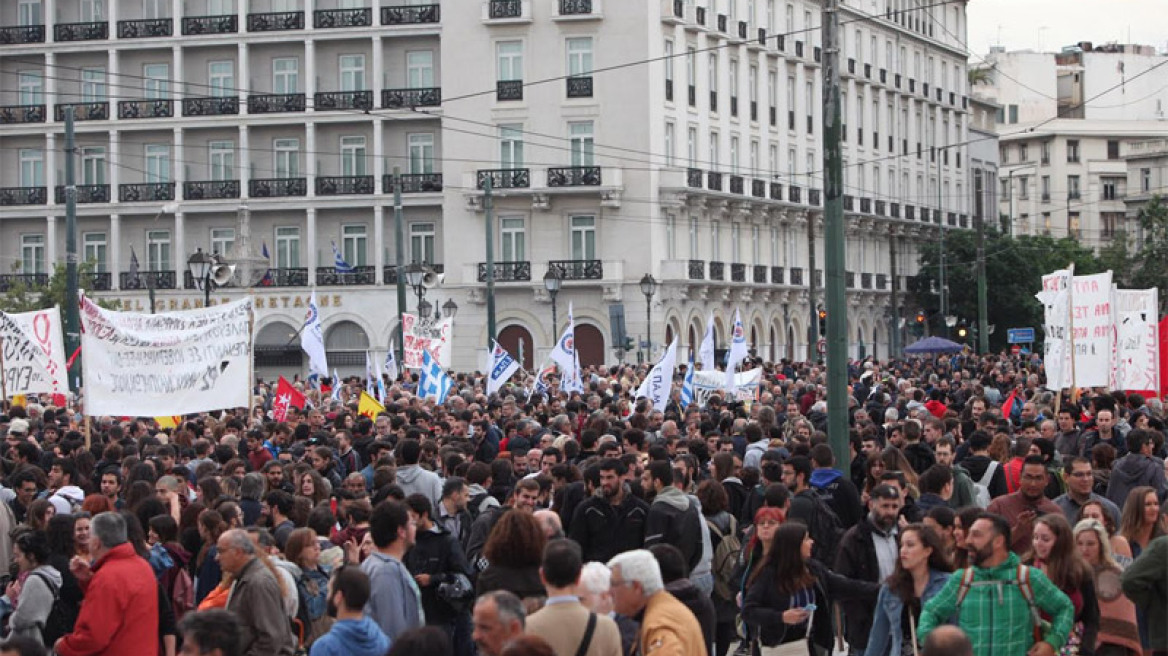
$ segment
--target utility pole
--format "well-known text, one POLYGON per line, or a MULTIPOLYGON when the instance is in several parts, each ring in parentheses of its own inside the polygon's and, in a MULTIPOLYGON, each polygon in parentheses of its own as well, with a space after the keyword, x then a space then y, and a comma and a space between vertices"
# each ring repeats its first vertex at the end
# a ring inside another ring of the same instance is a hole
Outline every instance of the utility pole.
MULTIPOLYGON (((66 199, 66 277, 65 314, 64 321, 66 358, 70 358, 80 346, 80 327, 79 294, 76 211, 75 151, 74 118, 74 109, 70 106, 65 108, 65 177, 66 199)), ((72 372, 67 372, 68 384, 71 390, 75 392, 79 391, 82 368, 82 358, 75 358, 72 372)))
POLYGON ((818 332, 817 286, 814 273, 816 269, 815 229, 815 218, 812 213, 808 211, 807 215, 808 263, 807 277, 808 283, 808 298, 810 317, 808 329, 807 361, 812 362, 816 361, 817 341, 820 336, 818 332))
POLYGON ((405 239, 400 168, 395 166, 393 170, 394 208, 395 234, 397 303, 398 309, 399 328, 397 360, 399 368, 405 368, 405 358, 404 311, 407 301, 405 271, 405 254, 404 243, 405 239))
POLYGON ((900 311, 898 293, 897 256, 898 237, 895 232, 890 235, 889 242, 890 273, 891 305, 892 318, 889 331, 890 357, 896 357, 900 352, 900 311))
POLYGON ((492 176, 488 173, 483 180, 486 241, 486 262, 487 310, 488 348, 492 348, 496 338, 496 314, 494 285, 495 281, 493 231, 493 213, 492 176))
POLYGON ((950 329, 948 323, 948 297, 946 281, 947 257, 945 219, 942 209, 942 180, 941 158, 936 152, 942 148, 933 149, 937 167, 936 194, 937 200, 937 214, 940 233, 940 268, 939 275, 940 311, 943 329, 943 334, 947 339, 950 335, 950 329))
POLYGON ((975 216, 977 235, 977 250, 976 254, 977 264, 978 323, 978 352, 983 355, 989 352, 988 317, 988 298, 985 262, 985 224, 983 194, 983 178, 979 171, 975 178, 975 216))
POLYGON ((826 0, 823 16, 823 96, 825 216, 825 257, 827 325, 828 436, 831 447, 836 456, 836 468, 846 475, 850 466, 848 418, 847 327, 845 277, 845 257, 846 249, 842 195, 843 189, 843 164, 841 148, 841 137, 839 25, 839 0, 826 0))

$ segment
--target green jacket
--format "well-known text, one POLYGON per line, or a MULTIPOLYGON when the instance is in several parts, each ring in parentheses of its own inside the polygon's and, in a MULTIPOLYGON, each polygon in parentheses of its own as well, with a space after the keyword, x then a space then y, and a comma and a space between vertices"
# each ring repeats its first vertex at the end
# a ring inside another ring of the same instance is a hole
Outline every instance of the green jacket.
POLYGON ((1139 608, 1144 609, 1148 618, 1150 647, 1154 650, 1168 650, 1168 623, 1161 621, 1168 616, 1168 536, 1162 536, 1151 541, 1136 560, 1122 574, 1122 586, 1124 594, 1139 608))
MULTIPOLYGON (((1011 552, 1005 561, 992 569, 974 568, 974 582, 958 610, 957 599, 963 577, 961 569, 952 575, 943 589, 926 604, 921 614, 918 635, 921 644, 932 629, 956 615, 958 625, 972 639, 974 656, 1024 656, 1033 644, 1033 621, 1029 605, 1016 582, 1020 558, 1011 552)), ((1052 620, 1043 638, 1057 652, 1067 640, 1073 625, 1074 609, 1071 600, 1037 568, 1030 568, 1030 582, 1037 606, 1052 620)))

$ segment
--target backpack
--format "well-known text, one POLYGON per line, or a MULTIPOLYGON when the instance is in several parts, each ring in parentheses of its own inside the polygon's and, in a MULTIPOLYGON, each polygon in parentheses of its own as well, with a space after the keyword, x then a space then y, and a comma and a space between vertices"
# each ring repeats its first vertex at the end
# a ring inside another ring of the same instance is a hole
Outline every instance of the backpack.
POLYGON ((52 607, 41 629, 43 644, 53 646, 58 639, 72 632, 79 612, 79 608, 70 610, 61 600, 59 587, 52 582, 47 575, 42 572, 33 571, 29 574, 41 579, 51 592, 53 597, 52 607))
POLYGON ((181 619, 189 612, 195 610, 194 597, 194 583, 190 575, 184 567, 178 567, 169 589, 169 596, 175 617, 176 622, 181 619))
POLYGON ((834 563, 835 556, 840 539, 843 533, 842 524, 837 515, 823 499, 819 492, 814 488, 809 488, 809 496, 815 505, 815 510, 812 514, 808 528, 809 533, 814 541, 813 550, 813 557, 823 563, 834 563))
POLYGON ((711 568, 714 578, 714 592, 722 600, 733 600, 738 589, 733 579, 742 550, 742 545, 737 533, 737 520, 731 514, 729 531, 724 535, 715 523, 706 518, 706 523, 712 536, 716 536, 718 540, 715 547, 711 564, 711 568))
MULTIPOLYGON (((1030 567, 1019 563, 1017 568, 1015 581, 1013 581, 1026 601, 1030 611, 1033 628, 1033 639, 1035 643, 1042 641, 1046 630, 1050 628, 1050 623, 1042 619, 1040 610, 1035 601, 1035 596, 1033 588, 1030 582, 1030 567)), ((998 585, 1002 581, 989 581, 977 582, 973 581, 974 570, 971 566, 963 570, 956 599, 956 608, 955 615, 959 615, 961 607, 972 586, 979 585, 998 585)))
POLYGON ((978 507, 983 509, 987 508, 991 500, 989 489, 991 482, 999 464, 997 461, 991 460, 985 471, 980 479, 974 483, 975 501, 978 507))

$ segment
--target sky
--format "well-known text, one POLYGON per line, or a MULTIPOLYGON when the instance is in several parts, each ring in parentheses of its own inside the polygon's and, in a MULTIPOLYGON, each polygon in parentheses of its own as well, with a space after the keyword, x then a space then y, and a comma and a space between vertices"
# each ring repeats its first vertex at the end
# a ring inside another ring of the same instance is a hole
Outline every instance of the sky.
POLYGON ((1003 45, 1009 51, 1027 49, 1048 51, 1058 51, 1064 46, 1086 41, 1098 44, 1114 41, 1152 45, 1161 51, 1168 47, 1168 30, 1164 30, 1167 0, 969 0, 967 7, 969 49, 973 55, 982 56, 987 54, 991 45, 1003 45))

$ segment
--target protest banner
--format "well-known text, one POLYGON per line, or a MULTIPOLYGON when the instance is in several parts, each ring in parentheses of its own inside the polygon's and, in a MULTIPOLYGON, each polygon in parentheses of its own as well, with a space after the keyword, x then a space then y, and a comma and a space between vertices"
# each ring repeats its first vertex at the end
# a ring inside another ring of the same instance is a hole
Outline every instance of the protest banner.
POLYGON ((422 351, 427 351, 444 368, 450 366, 452 349, 452 318, 445 318, 437 320, 419 318, 417 315, 407 313, 403 315, 404 349, 404 366, 411 369, 420 369, 423 365, 422 351))
MULTIPOLYGON (((694 402, 703 407, 712 393, 723 393, 726 382, 725 372, 713 371, 695 371, 693 378, 694 402)), ((757 368, 740 372, 735 375, 734 382, 735 389, 734 398, 739 401, 749 401, 755 399, 760 385, 762 374, 762 368, 757 368)))
POLYGON ((1069 332, 1069 311, 1071 271, 1064 269, 1042 277, 1042 290, 1036 296, 1044 307, 1044 362, 1047 378, 1047 384, 1050 389, 1060 390, 1071 386, 1071 368, 1069 332))
POLYGON ((59 308, 54 308, 24 313, 0 313, 0 366, 3 370, 3 393, 6 398, 24 395, 51 394, 64 394, 68 391, 66 367, 59 308))
POLYGON ((182 415, 226 408, 247 407, 251 401, 250 376, 252 353, 251 298, 207 308, 160 314, 146 314, 106 310, 84 296, 81 304, 83 377, 86 415, 149 416, 182 415))
POLYGON ((1149 396, 1156 396, 1160 387, 1160 345, 1158 321, 1158 288, 1142 290, 1115 290, 1114 304, 1116 325, 1115 336, 1115 379, 1111 388, 1131 392, 1139 392, 1149 396))
POLYGON ((1114 329, 1114 323, 1111 306, 1112 294, 1112 271, 1099 274, 1072 277, 1070 324, 1072 330, 1070 342, 1073 347, 1072 385, 1080 388, 1107 387, 1111 381, 1114 329))

